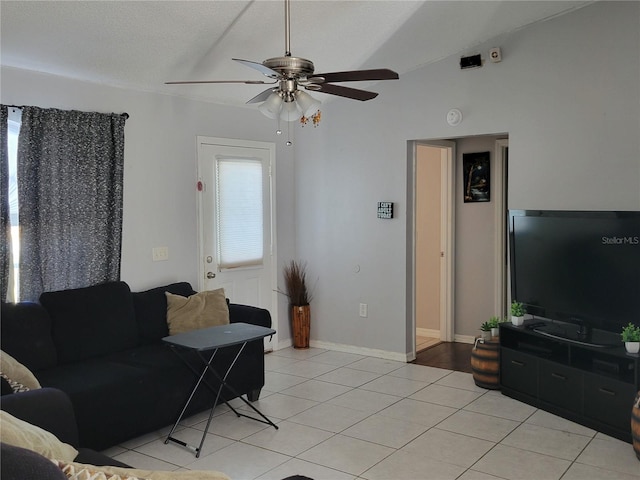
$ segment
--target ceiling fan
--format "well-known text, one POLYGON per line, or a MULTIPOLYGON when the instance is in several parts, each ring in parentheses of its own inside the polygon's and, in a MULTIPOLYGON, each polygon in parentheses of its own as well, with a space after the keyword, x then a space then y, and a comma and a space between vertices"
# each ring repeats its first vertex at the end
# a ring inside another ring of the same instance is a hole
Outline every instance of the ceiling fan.
POLYGON ((378 93, 334 84, 341 82, 388 80, 400 78, 397 73, 388 69, 359 70, 327 73, 314 73, 314 65, 311 60, 292 56, 290 46, 290 0, 285 0, 285 56, 269 58, 261 63, 234 58, 233 60, 258 71, 273 81, 253 80, 227 80, 181 81, 165 82, 165 84, 213 84, 217 83, 272 84, 277 86, 269 88, 249 100, 248 104, 263 102, 259 109, 266 116, 290 121, 311 116, 317 111, 320 103, 301 89, 329 94, 362 101, 366 101, 377 97, 378 93))

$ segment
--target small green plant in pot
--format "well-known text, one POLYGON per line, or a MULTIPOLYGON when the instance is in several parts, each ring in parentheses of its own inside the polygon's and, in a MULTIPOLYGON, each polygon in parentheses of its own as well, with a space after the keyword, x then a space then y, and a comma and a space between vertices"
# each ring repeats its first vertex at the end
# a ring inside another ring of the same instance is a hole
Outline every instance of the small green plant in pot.
POLYGON ((480 326, 481 334, 481 339, 484 340, 490 340, 491 336, 491 325, 489 322, 485 322, 480 326))
POLYGON ((513 325, 519 326, 523 325, 524 321, 524 316, 526 312, 526 308, 522 302, 513 301, 511 305, 511 321, 513 325))
POLYGON ((622 340, 625 344, 625 347, 628 353, 632 353, 637 354, 640 350, 640 327, 633 324, 630 321, 629 324, 623 328, 621 334, 622 340))
POLYGON ((491 333, 492 337, 496 337, 499 336, 499 324, 501 323, 501 319, 496 316, 494 316, 490 318, 488 323, 490 324, 491 328, 491 333))

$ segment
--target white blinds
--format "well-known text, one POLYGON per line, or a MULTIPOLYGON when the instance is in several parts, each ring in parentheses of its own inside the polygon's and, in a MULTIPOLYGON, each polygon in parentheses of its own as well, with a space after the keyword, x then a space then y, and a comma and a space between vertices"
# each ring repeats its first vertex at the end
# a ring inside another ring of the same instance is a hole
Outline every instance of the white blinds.
POLYGON ((259 265, 263 264, 263 216, 262 165, 260 160, 240 158, 218 158, 216 162, 216 191, 217 213, 216 224, 218 256, 218 267, 222 269, 259 265))

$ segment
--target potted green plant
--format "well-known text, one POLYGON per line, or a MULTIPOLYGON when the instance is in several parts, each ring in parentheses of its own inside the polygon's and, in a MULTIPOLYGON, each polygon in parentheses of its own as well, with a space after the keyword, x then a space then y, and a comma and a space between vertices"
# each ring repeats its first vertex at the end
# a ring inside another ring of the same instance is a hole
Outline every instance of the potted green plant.
POLYGON ((491 338, 491 326, 489 322, 485 322, 480 326, 481 334, 481 339, 484 340, 490 340, 491 338))
POLYGON ((511 305, 511 321, 513 325, 518 326, 523 325, 524 321, 524 316, 526 312, 526 308, 522 302, 513 301, 511 305))
POLYGON ((625 342, 625 347, 627 352, 637 354, 640 350, 640 327, 637 326, 629 322, 629 324, 623 328, 621 333, 622 341, 625 342))
POLYGON ((310 328, 310 308, 311 294, 306 283, 306 263, 300 262, 292 259, 283 269, 283 273, 285 284, 285 291, 283 292, 289 299, 290 306, 293 343, 294 348, 309 348, 310 328))
POLYGON ((491 328, 491 336, 494 337, 498 337, 499 335, 499 325, 501 322, 501 320, 498 316, 494 316, 489 319, 489 323, 491 328))

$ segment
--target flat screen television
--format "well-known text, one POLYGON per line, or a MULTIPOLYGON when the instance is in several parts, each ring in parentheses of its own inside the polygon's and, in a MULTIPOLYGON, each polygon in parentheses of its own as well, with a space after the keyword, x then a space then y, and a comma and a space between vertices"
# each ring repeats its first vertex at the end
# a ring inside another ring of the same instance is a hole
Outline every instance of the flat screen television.
POLYGON ((640 323, 640 211, 577 211, 511 210, 509 217, 511 298, 525 304, 527 313, 548 322, 535 331, 598 346, 621 346, 619 333, 628 322, 640 323))

